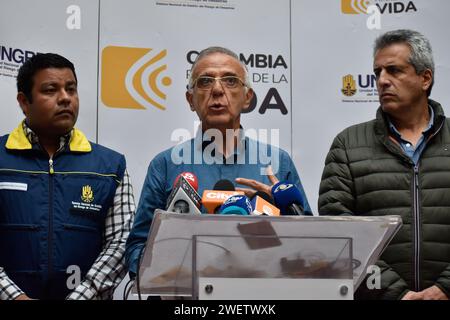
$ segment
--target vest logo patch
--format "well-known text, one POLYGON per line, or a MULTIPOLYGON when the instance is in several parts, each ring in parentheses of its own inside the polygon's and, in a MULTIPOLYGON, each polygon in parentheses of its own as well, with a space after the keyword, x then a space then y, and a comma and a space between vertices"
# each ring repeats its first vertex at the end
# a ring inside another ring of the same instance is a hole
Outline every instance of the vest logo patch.
MULTIPOLYGON (((81 189, 81 202, 75 201, 71 201, 72 206, 71 210, 81 211, 88 210, 85 212, 100 212, 102 209, 102 205, 93 203, 94 199, 94 193, 91 186, 89 185, 84 185, 81 189)), ((99 201, 99 199, 96 200, 99 201)))
POLYGON ((86 185, 82 187, 81 200, 86 203, 91 203, 94 199, 94 195, 92 189, 90 185, 86 185))

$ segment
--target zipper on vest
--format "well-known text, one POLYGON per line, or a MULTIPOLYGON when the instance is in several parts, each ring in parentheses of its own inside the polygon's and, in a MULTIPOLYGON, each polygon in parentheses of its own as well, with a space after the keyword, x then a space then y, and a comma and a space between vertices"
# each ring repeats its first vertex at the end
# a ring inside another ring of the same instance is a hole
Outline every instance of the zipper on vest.
POLYGON ((414 218, 413 216, 414 226, 413 232, 414 246, 414 287, 416 292, 420 291, 420 231, 420 217, 419 188, 418 173, 419 169, 417 164, 414 167, 414 197, 413 212, 414 218))
POLYGON ((53 161, 53 160, 51 157, 49 160, 49 172, 51 175, 54 174, 53 161))
POLYGON ((52 275, 53 259, 52 260, 53 242, 53 191, 54 175, 53 160, 50 156, 49 163, 49 213, 48 222, 49 226, 48 233, 48 279, 51 279, 52 275))

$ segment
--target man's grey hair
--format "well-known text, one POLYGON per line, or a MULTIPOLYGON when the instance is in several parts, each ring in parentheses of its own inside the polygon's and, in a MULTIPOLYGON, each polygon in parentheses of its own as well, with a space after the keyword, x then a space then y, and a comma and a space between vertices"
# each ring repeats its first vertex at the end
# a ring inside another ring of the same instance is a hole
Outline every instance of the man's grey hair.
POLYGON ((435 68, 431 45, 428 39, 420 33, 416 31, 405 29, 400 29, 387 32, 379 36, 375 41, 373 55, 376 55, 377 51, 393 44, 402 43, 407 44, 410 49, 410 55, 409 62, 414 68, 418 75, 423 73, 427 69, 431 70, 432 74, 432 82, 427 91, 427 95, 430 95, 434 80, 435 68))
POLYGON ((193 83, 195 79, 193 79, 193 72, 197 66, 198 62, 207 56, 217 53, 221 53, 232 57, 238 61, 242 67, 244 71, 245 75, 243 80, 247 90, 252 87, 251 83, 249 79, 248 72, 246 65, 240 60, 238 55, 231 50, 223 47, 216 46, 212 46, 205 49, 200 52, 193 64, 191 68, 189 76, 187 89, 192 92, 193 88, 193 83))

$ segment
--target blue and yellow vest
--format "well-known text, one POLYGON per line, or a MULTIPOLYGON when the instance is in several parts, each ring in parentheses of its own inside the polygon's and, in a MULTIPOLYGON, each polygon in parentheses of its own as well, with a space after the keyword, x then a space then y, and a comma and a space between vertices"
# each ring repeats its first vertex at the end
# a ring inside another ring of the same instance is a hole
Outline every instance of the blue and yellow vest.
POLYGON ((82 279, 95 261, 102 249, 105 220, 108 209, 112 206, 116 189, 123 177, 126 165, 124 156, 114 151, 88 141, 80 131, 75 128, 70 142, 63 151, 56 153, 51 163, 48 155, 36 145, 31 145, 23 131, 22 124, 9 135, 0 137, 0 265, 11 279, 31 298, 44 299, 64 299, 70 291, 66 282, 71 273, 67 273, 69 265, 79 267, 82 279))

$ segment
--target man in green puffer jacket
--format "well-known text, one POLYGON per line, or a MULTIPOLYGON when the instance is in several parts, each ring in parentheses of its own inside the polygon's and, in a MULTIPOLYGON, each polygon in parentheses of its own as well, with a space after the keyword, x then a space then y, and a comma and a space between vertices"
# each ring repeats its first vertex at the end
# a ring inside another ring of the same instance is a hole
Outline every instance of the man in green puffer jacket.
POLYGON ((369 290, 364 281, 354 297, 364 299, 447 300, 450 295, 450 120, 446 119, 441 104, 429 99, 434 77, 434 65, 430 43, 422 34, 410 30, 395 30, 382 35, 375 41, 373 66, 381 105, 374 120, 347 128, 335 138, 327 156, 320 186, 318 206, 320 215, 338 215, 343 214, 367 216, 390 215, 401 215, 404 225, 391 242, 377 263, 381 271, 381 288, 369 290))

